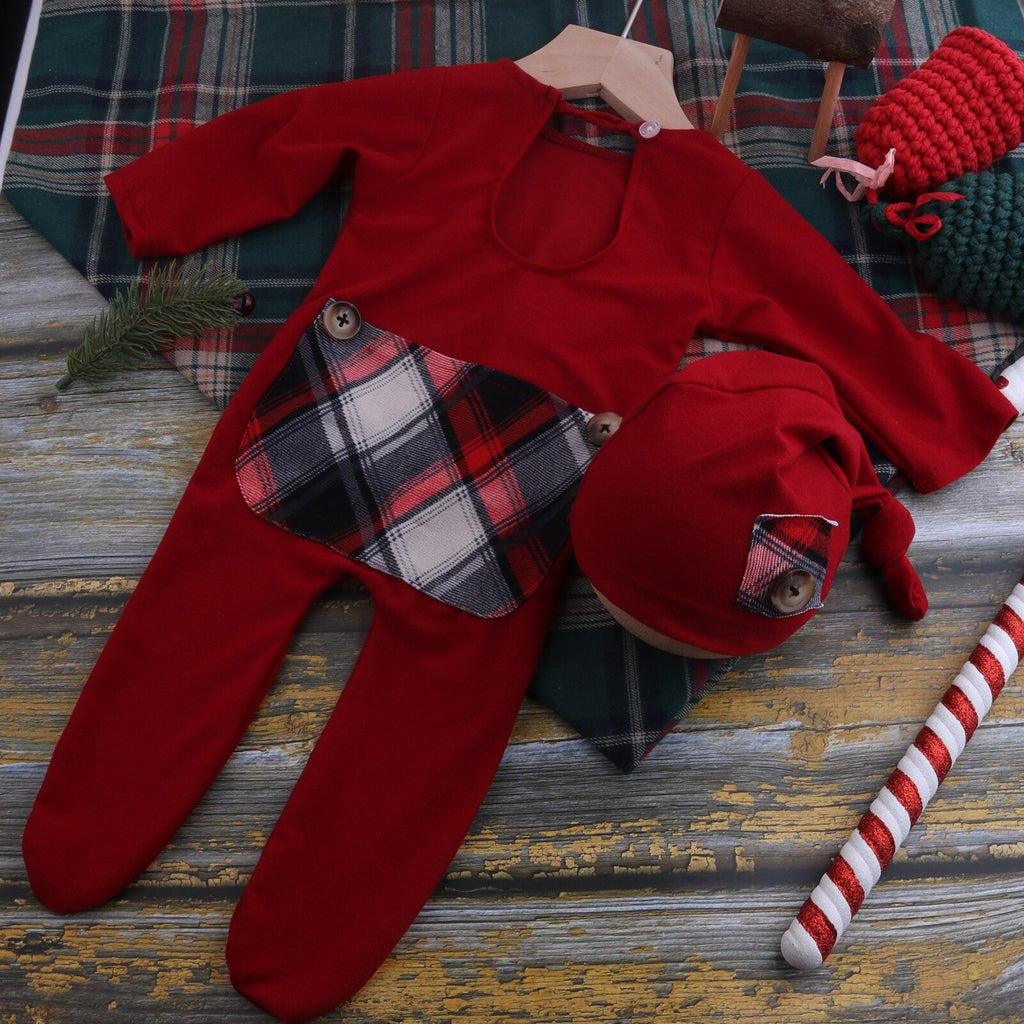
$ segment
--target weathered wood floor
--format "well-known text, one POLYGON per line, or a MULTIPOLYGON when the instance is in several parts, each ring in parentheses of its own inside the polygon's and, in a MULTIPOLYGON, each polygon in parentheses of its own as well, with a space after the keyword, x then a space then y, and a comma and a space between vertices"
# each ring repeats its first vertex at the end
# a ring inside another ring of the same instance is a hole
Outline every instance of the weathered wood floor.
MULTIPOLYGON (((781 1024, 967 1021, 996 1024, 1024 1021, 1024 681, 1011 682, 823 971, 798 976, 778 956, 779 937, 1024 570, 1024 428, 1014 427, 975 474, 939 495, 913 502, 920 532, 912 553, 930 591, 932 612, 914 627, 897 622, 855 555, 848 558, 825 612, 782 651, 748 660, 635 774, 625 778, 548 710, 528 700, 496 783, 443 884, 386 965, 357 998, 325 1019, 340 1022, 428 1021, 635 1022, 777 1021, 781 1024)), ((168 851, 117 901, 70 919, 41 909, 28 890, 19 851, 21 830, 47 760, 82 683, 161 534, 216 419, 215 410, 172 370, 155 367, 101 387, 77 386, 53 402, 63 355, 102 302, 6 205, 0 209, 0 1024, 254 1022, 268 1019, 231 990, 222 960, 230 912, 358 650, 372 610, 357 589, 334 592, 307 620, 258 719, 219 780, 168 851)))

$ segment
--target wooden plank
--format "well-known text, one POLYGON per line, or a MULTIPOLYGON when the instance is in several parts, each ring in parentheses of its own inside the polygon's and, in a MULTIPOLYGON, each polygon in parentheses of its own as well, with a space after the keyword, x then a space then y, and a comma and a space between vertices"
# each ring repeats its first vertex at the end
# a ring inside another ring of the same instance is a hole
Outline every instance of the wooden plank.
MULTIPOLYGON (((355 999, 326 1019, 361 1022, 474 1020, 542 1021, 723 1021, 771 1019, 799 1022, 893 1021, 953 1019, 952 1013, 970 1014, 990 1024, 1019 1022, 1018 1009, 1007 999, 1024 946, 1009 912, 994 913, 986 895, 1000 880, 982 877, 967 884, 890 885, 885 912, 867 907, 848 948, 835 954, 828 972, 794 978, 771 947, 788 914, 788 894, 772 888, 754 891, 730 888, 673 896, 642 894, 620 899, 613 914, 606 899, 534 899, 495 901, 434 901, 414 924, 384 968, 355 999), (952 930, 947 919, 950 905, 967 908, 952 930)), ((267 1019, 230 990, 220 954, 226 929, 213 921, 227 910, 225 903, 182 900, 154 911, 129 901, 117 903, 100 922, 91 914, 60 923, 34 921, 27 907, 19 924, 10 926, 0 960, 7 968, 4 1002, 49 1021, 88 1021, 88 1002, 100 1011, 116 1011, 118 1019, 252 1021, 267 1019)), ((1024 895, 1018 887, 1009 894, 1018 901, 1024 895)))

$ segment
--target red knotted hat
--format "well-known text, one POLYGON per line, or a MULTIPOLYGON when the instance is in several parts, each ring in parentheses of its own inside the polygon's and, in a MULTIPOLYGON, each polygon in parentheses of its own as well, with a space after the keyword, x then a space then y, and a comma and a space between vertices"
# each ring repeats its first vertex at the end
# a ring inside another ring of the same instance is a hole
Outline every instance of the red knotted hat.
POLYGON ((951 179, 983 170, 1020 145, 1024 134, 1024 63, 1011 48, 991 34, 973 26, 960 26, 949 33, 929 58, 920 66, 882 95, 868 110, 855 135, 858 160, 872 168, 882 167, 890 150, 895 150, 895 167, 883 190, 893 196, 908 196, 930 191, 951 179))
POLYGON ((769 650, 791 636, 821 605, 850 539, 852 511, 866 520, 861 546, 869 562, 884 569, 891 600, 910 619, 920 619, 928 606, 923 587, 905 555, 915 530, 909 512, 880 485, 861 437, 843 415, 828 376, 814 363, 761 351, 722 353, 696 362, 673 376, 604 443, 585 474, 571 514, 573 544, 580 567, 615 616, 640 635, 694 647, 709 655, 739 655, 769 650))

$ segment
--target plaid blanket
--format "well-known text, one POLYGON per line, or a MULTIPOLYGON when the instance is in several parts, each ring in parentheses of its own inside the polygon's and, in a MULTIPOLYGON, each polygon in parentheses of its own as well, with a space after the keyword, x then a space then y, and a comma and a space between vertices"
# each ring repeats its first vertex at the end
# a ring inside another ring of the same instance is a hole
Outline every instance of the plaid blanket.
MULTIPOLYGON (((45 0, 34 59, 4 184, 8 200, 104 294, 111 295, 145 270, 127 252, 118 219, 102 184, 102 175, 181 132, 233 108, 291 88, 415 67, 522 56, 540 47, 571 21, 619 35, 632 5, 628 0, 529 2, 510 0, 45 0)), ((822 190, 805 159, 823 83, 822 65, 792 50, 754 40, 724 143, 760 172, 823 233, 910 326, 938 335, 989 373, 996 373, 1016 347, 1012 328, 983 314, 940 301, 921 287, 907 253, 869 233, 854 210, 833 191, 822 190)), ((639 645, 606 616, 582 580, 571 583, 532 688, 535 695, 565 717, 624 770, 630 770, 727 670, 728 662, 690 663, 639 645)), ((213 334, 180 344, 171 355, 178 369, 219 404, 225 403, 278 326, 309 289, 333 242, 349 197, 343 188, 326 191, 292 219, 209 248, 201 259, 235 274, 260 296, 257 314, 230 333, 213 334)), ((924 60, 957 24, 978 24, 1020 51, 1024 45, 1024 21, 1017 0, 901 0, 873 65, 847 69, 828 152, 853 157, 852 133, 874 99, 924 60)), ((674 51, 676 88, 685 112, 697 127, 709 127, 728 60, 731 37, 714 26, 719 0, 646 0, 632 31, 633 37, 674 51)), ((694 345, 689 358, 699 358, 723 347, 707 337, 694 345)))

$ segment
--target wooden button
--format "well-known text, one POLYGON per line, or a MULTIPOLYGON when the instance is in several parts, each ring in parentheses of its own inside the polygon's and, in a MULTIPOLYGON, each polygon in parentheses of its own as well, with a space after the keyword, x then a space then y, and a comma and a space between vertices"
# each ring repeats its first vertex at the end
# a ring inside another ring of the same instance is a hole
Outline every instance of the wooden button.
POLYGON ((796 569, 782 574, 773 582, 770 594, 770 601, 777 611, 785 615, 795 614, 806 608, 813 598, 815 591, 815 583, 810 571, 796 569))
POLYGON ((338 341, 345 341, 350 339, 359 331, 361 324, 361 318, 359 312, 353 304, 343 301, 334 301, 325 308, 321 316, 323 327, 331 338, 338 341))
POLYGON ((588 438, 594 446, 599 447, 618 431, 623 417, 613 412, 604 412, 593 415, 587 426, 588 438))

